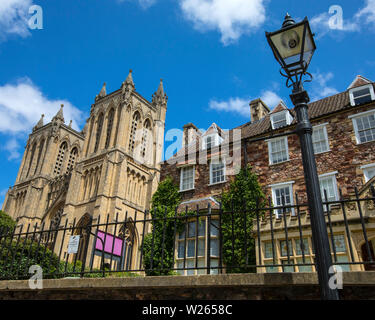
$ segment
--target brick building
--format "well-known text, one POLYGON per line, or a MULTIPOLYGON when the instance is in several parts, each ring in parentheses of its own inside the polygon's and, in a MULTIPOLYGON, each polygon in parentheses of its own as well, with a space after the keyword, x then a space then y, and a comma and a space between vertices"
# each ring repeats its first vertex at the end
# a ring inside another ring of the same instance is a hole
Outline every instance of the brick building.
MULTIPOLYGON (((226 188, 238 165, 250 164, 256 174, 265 194, 271 197, 274 206, 282 205, 282 195, 286 205, 294 205, 296 192, 300 202, 307 202, 299 140, 296 134, 275 138, 271 137, 295 130, 296 126, 295 113, 293 109, 288 109, 285 103, 281 101, 272 111, 261 99, 250 102, 251 121, 224 133, 215 123, 204 133, 191 124, 184 126, 183 148, 171 159, 161 166, 161 180, 170 175, 179 186, 183 201, 182 205, 199 204, 207 207, 207 202, 219 205, 221 192, 226 188), (223 154, 222 149, 228 149, 223 154)), ((328 201, 339 200, 339 187, 344 197, 350 197, 354 192, 355 187, 365 191, 375 174, 375 105, 374 82, 358 75, 345 91, 309 104, 309 115, 313 128, 313 142, 321 189, 326 191, 328 201)), ((262 234, 262 255, 257 257, 258 264, 263 264, 266 250, 263 240, 267 238, 267 232, 262 234)), ((283 257, 281 245, 284 232, 280 232, 277 249, 278 258, 283 257)), ((360 239, 354 244, 360 258, 360 239)), ((288 215, 294 216, 293 208, 288 215)), ((307 245, 311 248, 311 238, 307 245)), ((279 213, 275 210, 276 218, 279 213)))

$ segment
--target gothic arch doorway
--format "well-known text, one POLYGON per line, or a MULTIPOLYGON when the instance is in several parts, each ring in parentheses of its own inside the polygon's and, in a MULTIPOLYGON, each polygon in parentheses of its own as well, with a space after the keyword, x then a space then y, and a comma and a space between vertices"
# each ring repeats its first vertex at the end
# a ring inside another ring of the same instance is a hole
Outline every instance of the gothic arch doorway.
POLYGON ((128 271, 134 269, 135 262, 134 251, 137 247, 136 242, 137 242, 136 231, 134 223, 132 219, 130 218, 122 225, 119 231, 119 238, 123 239, 124 243, 122 257, 121 265, 119 266, 121 270, 128 271))
POLYGON ((88 242, 90 237, 89 228, 87 228, 91 225, 92 221, 92 217, 90 214, 86 213, 85 215, 81 217, 75 228, 74 235, 78 235, 81 237, 80 238, 77 255, 77 259, 84 263, 85 256, 86 251, 87 253, 88 242))

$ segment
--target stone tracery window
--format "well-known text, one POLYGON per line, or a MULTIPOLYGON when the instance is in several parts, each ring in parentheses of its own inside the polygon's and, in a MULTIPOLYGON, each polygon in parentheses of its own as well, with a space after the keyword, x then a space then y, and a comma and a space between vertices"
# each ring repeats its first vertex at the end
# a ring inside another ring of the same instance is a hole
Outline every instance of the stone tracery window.
POLYGON ((148 135, 149 137, 150 129, 151 125, 149 120, 147 119, 144 124, 143 131, 142 142, 141 157, 144 158, 146 154, 147 146, 148 140, 147 142, 148 135))
POLYGON ((123 224, 119 231, 119 237, 123 239, 124 241, 123 262, 123 266, 121 266, 122 270, 123 270, 127 271, 131 269, 131 265, 133 256, 133 251, 135 240, 135 229, 134 224, 130 218, 128 221, 123 224))
POLYGON ((129 151, 132 152, 134 151, 136 136, 136 132, 138 125, 138 121, 139 123, 140 116, 138 112, 136 112, 133 116, 133 117, 130 134, 129 143, 129 151))
POLYGON ((35 175, 37 172, 38 166, 40 162, 41 157, 43 150, 45 141, 46 140, 42 139, 39 145, 39 149, 37 161, 34 172, 35 175))
POLYGON ((63 142, 60 146, 57 158, 55 165, 54 173, 55 175, 59 175, 61 171, 63 163, 65 157, 65 153, 67 148, 67 143, 65 142, 63 142))
POLYGON ((71 151, 69 157, 69 159, 67 167, 67 172, 68 172, 73 168, 78 155, 78 151, 77 147, 74 147, 71 151))
POLYGON ((109 147, 112 131, 114 119, 114 109, 111 109, 108 116, 108 121, 106 137, 105 148, 107 148, 109 147))
POLYGON ((96 138, 94 152, 97 152, 99 145, 101 134, 102 129, 103 125, 103 121, 104 117, 101 113, 98 119, 98 122, 96 134, 96 138))
POLYGON ((36 144, 37 146, 36 142, 35 142, 32 148, 30 159, 29 164, 28 171, 26 177, 28 177, 30 172, 30 171, 33 161, 36 148, 36 144))

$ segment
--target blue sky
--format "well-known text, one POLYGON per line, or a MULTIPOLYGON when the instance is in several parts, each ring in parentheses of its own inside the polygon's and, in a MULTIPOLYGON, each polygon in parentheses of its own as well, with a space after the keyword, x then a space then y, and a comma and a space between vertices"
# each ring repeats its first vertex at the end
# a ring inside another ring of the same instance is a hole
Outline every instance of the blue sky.
POLYGON ((358 73, 375 81, 375 28, 375 0, 337 1, 309 0, 303 1, 291 0, 121 0, 0 0, 0 151, 0 204, 7 189, 14 183, 28 135, 42 113, 46 114, 45 120, 49 121, 63 102, 66 122, 72 119, 74 128, 82 129, 95 96, 101 89, 103 82, 107 82, 107 92, 118 89, 131 68, 137 91, 148 99, 156 91, 161 77, 169 98, 166 129, 179 128, 191 121, 201 128, 208 128, 213 121, 226 130, 250 121, 248 102, 261 96, 272 109, 282 98, 290 108, 289 92, 278 72, 279 68, 266 42, 264 32, 279 29, 287 11, 298 20, 307 16, 316 35, 317 49, 309 70, 314 76, 314 81, 306 86, 313 100, 345 90, 358 73), (29 13, 29 7, 39 5, 43 11, 43 29, 29 29, 28 20, 34 15, 29 13), (337 6, 342 9, 343 21, 335 20, 338 15, 337 6))

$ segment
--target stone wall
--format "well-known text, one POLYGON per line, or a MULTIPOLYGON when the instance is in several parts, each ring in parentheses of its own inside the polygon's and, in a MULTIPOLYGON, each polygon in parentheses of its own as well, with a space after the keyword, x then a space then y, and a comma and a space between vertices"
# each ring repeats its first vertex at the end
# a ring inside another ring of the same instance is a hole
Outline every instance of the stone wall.
MULTIPOLYGON (((65 279, 43 280, 43 290, 30 290, 26 280, 0 282, 0 300, 17 300, 21 299, 30 300, 42 299, 51 300, 80 300, 84 299, 127 300, 216 300, 319 300, 320 296, 316 273, 279 273, 277 274, 242 274, 220 275, 182 276, 119 278, 89 279, 65 279)), ((375 299, 375 272, 351 272, 343 274, 343 289, 338 291, 342 300, 375 299)))

